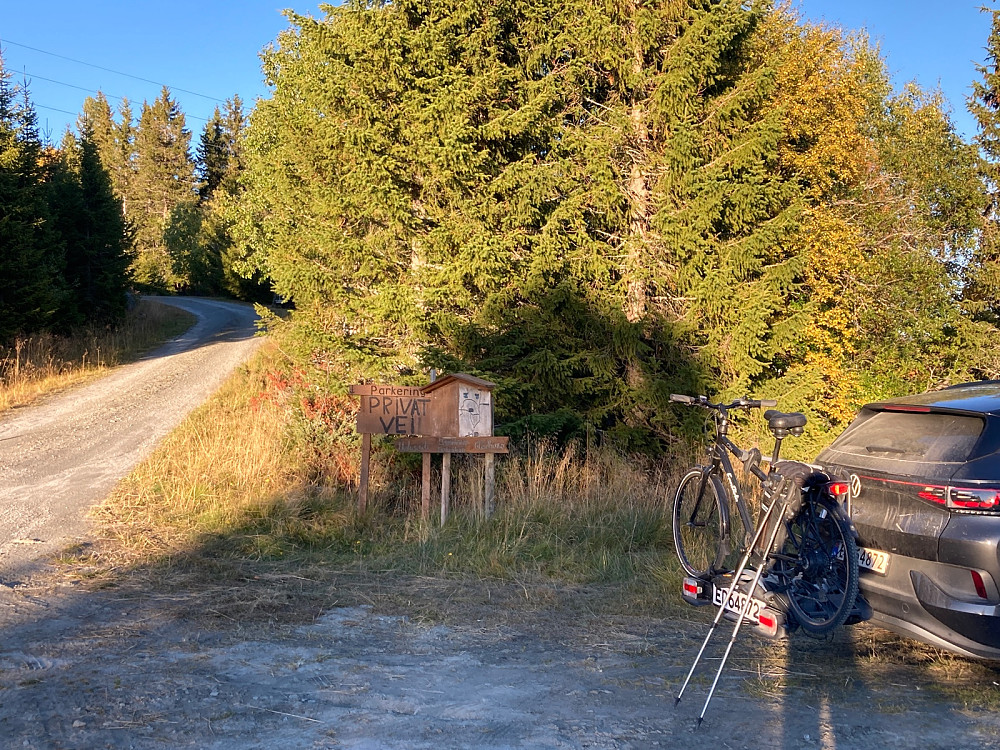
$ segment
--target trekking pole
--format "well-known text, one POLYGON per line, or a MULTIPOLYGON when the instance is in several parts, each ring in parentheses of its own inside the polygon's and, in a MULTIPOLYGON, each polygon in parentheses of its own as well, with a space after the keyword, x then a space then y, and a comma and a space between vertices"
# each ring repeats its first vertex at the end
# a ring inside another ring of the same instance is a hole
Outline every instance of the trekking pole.
MULTIPOLYGON (((710 702, 714 694, 716 687, 742 624, 748 614, 753 596, 762 574, 764 566, 763 562, 757 569, 746 600, 741 608, 731 637, 724 654, 700 715, 698 718, 696 728, 700 728, 710 702)), ((775 540, 780 526, 780 522, 774 525, 766 550, 770 551, 775 540)), ((766 525, 766 521, 774 510, 779 505, 778 501, 773 501, 765 517, 765 522, 761 524, 762 528, 766 525)), ((780 504, 782 515, 787 504, 783 499, 780 504)), ((734 581, 734 587, 738 581, 734 581)), ((723 601, 723 606, 727 603, 723 601)))
POLYGON ((776 503, 772 503, 764 517, 758 525, 754 535, 733 576, 733 581, 727 589, 708 632, 684 681, 675 699, 675 707, 678 705, 714 632, 724 615, 729 598, 735 590, 760 537, 763 533, 770 516, 774 509, 776 503))

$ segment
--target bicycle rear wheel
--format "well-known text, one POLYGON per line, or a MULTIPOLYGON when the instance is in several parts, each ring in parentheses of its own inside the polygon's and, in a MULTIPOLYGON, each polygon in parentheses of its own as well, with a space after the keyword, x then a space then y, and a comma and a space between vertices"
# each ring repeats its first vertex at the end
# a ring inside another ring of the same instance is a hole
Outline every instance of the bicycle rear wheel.
POLYGON ((676 553, 683 568, 689 575, 699 578, 708 578, 720 565, 725 554, 724 535, 728 518, 723 500, 726 496, 719 480, 714 474, 707 474, 701 469, 692 469, 682 478, 674 497, 672 516, 673 535, 676 553))
POLYGON ((788 535, 778 556, 778 566, 788 582, 787 594, 791 610, 804 630, 815 635, 824 634, 843 624, 852 612, 858 592, 858 557, 857 546, 847 520, 842 517, 839 506, 830 498, 807 498, 800 511, 787 527, 788 535))

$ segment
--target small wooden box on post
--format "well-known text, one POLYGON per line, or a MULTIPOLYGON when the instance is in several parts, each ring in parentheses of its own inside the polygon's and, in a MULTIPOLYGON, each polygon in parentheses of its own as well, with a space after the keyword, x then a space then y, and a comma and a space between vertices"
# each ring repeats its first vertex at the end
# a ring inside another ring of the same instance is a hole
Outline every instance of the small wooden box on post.
POLYGON ((405 436, 396 441, 396 448, 402 452, 422 452, 422 477, 421 502, 423 517, 429 517, 431 454, 442 453, 441 523, 447 520, 450 496, 450 466, 452 453, 482 453, 485 457, 485 502, 487 515, 492 513, 495 487, 495 453, 508 453, 508 438, 493 436, 492 391, 496 384, 464 373, 457 373, 446 376, 423 387, 382 385, 351 385, 349 392, 361 397, 356 427, 363 437, 361 474, 359 490, 359 510, 363 511, 367 505, 371 434, 405 436))

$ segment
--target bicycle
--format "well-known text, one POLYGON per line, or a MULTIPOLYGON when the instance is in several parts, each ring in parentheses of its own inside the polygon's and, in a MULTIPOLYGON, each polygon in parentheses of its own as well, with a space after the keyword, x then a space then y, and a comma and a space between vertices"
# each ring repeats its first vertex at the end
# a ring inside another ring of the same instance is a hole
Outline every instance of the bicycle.
POLYGON ((769 410, 763 413, 775 442, 766 472, 760 466, 764 458, 758 449, 743 450, 728 437, 730 412, 777 406, 775 401, 743 398, 727 403, 711 403, 705 396, 670 395, 671 401, 712 411, 716 430, 708 452, 708 464, 690 469, 680 481, 673 500, 672 520, 675 549, 685 573, 684 599, 694 604, 715 603, 719 610, 676 699, 678 704, 717 625, 725 615, 737 622, 698 722, 700 726, 741 625, 749 618, 771 638, 800 627, 812 635, 822 635, 847 622, 864 620, 871 616, 858 592, 858 550, 853 527, 838 498, 849 496, 849 485, 799 462, 779 461, 783 439, 804 434, 806 415, 769 410), (742 462, 747 475, 758 479, 762 490, 760 509, 754 520, 729 455, 742 462), (736 509, 741 529, 732 524, 730 506, 736 509), (735 568, 729 565, 733 553, 742 553, 735 568))
MULTIPOLYGON (((763 496, 758 522, 762 522, 773 503, 786 499, 786 511, 771 524, 777 528, 773 549, 759 544, 752 550, 751 563, 764 566, 769 591, 786 594, 797 625, 815 635, 824 634, 845 623, 854 608, 858 585, 858 551, 852 527, 837 497, 848 493, 848 487, 805 464, 778 460, 783 439, 803 434, 806 418, 802 413, 764 412, 775 442, 767 473, 761 469, 762 455, 757 448, 745 452, 728 438, 729 412, 776 406, 775 401, 741 398, 727 404, 712 404, 705 396, 694 397, 671 394, 670 401, 701 407, 714 412, 716 430, 707 465, 693 468, 681 479, 674 497, 672 518, 675 548, 683 569, 692 577, 707 581, 733 571, 725 563, 733 551, 746 551, 757 527, 730 460, 730 454, 742 462, 747 473, 761 481, 763 496), (733 527, 729 507, 736 507, 743 534, 733 527)), ((756 537, 766 539, 772 527, 756 537)))

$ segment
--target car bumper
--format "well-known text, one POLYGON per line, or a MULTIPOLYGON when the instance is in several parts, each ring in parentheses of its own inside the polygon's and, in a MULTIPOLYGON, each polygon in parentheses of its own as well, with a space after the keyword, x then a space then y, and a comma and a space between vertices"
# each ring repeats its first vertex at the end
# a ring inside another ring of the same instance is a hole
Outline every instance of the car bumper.
POLYGON ((995 660, 1000 660, 1000 601, 982 599, 967 591, 956 591, 953 582, 958 572, 969 576, 968 569, 896 554, 893 558, 888 574, 884 576, 862 570, 860 589, 872 607, 874 621, 895 632, 965 656, 995 660))

